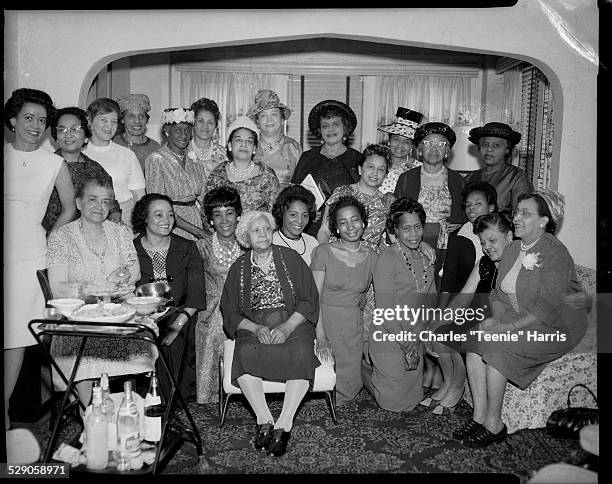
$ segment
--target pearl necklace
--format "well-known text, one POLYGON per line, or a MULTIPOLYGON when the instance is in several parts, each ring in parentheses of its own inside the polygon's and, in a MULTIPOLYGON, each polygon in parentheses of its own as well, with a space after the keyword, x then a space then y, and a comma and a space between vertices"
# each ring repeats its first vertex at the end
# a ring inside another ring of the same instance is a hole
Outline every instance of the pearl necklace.
POLYGON ((240 256, 241 252, 240 248, 236 240, 231 248, 224 247, 219 241, 217 232, 214 232, 212 239, 212 244, 213 252, 215 256, 222 266, 228 267, 240 256))
POLYGON ((530 249, 539 241, 540 237, 538 237, 534 242, 528 245, 524 245, 522 239, 521 242, 521 251, 526 251, 530 249))
POLYGON ((360 240, 356 249, 352 249, 344 244, 343 240, 341 238, 340 240, 340 244, 347 250, 355 253, 359 251, 361 247, 361 240, 360 240))
POLYGON ((211 140, 209 148, 205 151, 196 145, 194 140, 191 141, 191 146, 196 155, 197 158, 200 158, 204 160, 209 160, 212 158, 213 144, 212 140, 211 140))
POLYGON ((82 221, 79 220, 79 227, 87 248, 93 255, 102 260, 105 258, 106 252, 108 247, 107 244, 107 238, 104 233, 104 244, 101 252, 97 252, 91 245, 84 231, 82 221))
POLYGON ((252 172, 255 166, 254 162, 252 159, 251 161, 248 168, 244 169, 241 170, 236 168, 235 163, 234 161, 230 162, 230 169, 235 176, 238 177, 242 177, 240 178, 247 177, 252 172))
POLYGON ((259 146, 262 152, 270 154, 278 150, 283 140, 283 136, 281 133, 278 138, 270 142, 269 142, 262 138, 260 141, 259 146))
POLYGON ((414 278, 417 291, 417 293, 424 293, 428 285, 427 270, 426 257, 421 250, 420 247, 416 249, 420 255, 422 259, 423 263, 423 274, 421 278, 423 285, 419 288, 419 279, 407 254, 403 249, 401 243, 398 238, 396 241, 397 246, 402 254, 407 265, 414 278))
POLYGON ((263 269, 267 267, 271 261, 272 257, 272 251, 271 249, 266 259, 263 263, 257 263, 255 260, 253 250, 251 253, 251 262, 254 266, 258 267, 263 270, 263 269))
POLYGON ((296 251, 300 256, 305 254, 306 249, 306 244, 302 234, 296 239, 292 239, 283 235, 282 229, 279 229, 278 232, 281 239, 285 244, 288 247, 296 251), (297 251, 297 249, 291 246, 287 240, 287 239, 292 240, 302 240, 303 244, 303 248, 302 252, 297 251))

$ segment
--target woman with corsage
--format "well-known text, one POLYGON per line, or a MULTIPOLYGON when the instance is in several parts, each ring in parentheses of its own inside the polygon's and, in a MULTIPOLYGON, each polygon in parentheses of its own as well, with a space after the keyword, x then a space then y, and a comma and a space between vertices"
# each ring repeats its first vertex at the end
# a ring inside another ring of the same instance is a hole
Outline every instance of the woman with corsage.
POLYGON ((231 186, 237 189, 240 195, 243 211, 253 210, 270 212, 280 190, 279 180, 273 169, 254 159, 255 152, 258 145, 258 129, 254 122, 247 116, 239 116, 227 127, 227 152, 228 160, 213 170, 207 181, 206 192, 210 191, 218 186, 231 186))
MULTIPOLYGON (((166 195, 150 193, 143 197, 136 203, 132 216, 132 223, 137 236, 134 242, 139 261, 141 276, 138 285, 161 281, 168 282, 174 305, 179 311, 163 321, 160 331, 162 336, 161 350, 168 362, 171 371, 175 372, 179 369, 183 342, 187 339, 182 370, 176 377, 182 396, 187 400, 193 400, 195 396, 196 377, 195 368, 195 324, 190 324, 187 330, 182 328, 197 312, 206 308, 205 286, 202 260, 194 242, 172 233, 175 222, 174 210, 171 199, 166 195)), ((169 378, 158 360, 157 364, 160 386, 164 395, 169 396, 171 385, 169 378)))
POLYGON ((586 318, 583 310, 574 309, 566 300, 576 278, 574 263, 566 247, 554 236, 564 212, 564 201, 562 195, 550 190, 544 189, 518 197, 518 207, 513 211, 514 235, 519 239, 510 243, 503 252, 495 287, 489 296, 492 315, 480 324, 480 329, 489 334, 510 334, 516 337, 516 341, 468 341, 466 345, 468 374, 473 394, 474 406, 473 422, 479 425, 462 441, 466 447, 484 447, 507 438, 507 428, 501 418, 504 395, 508 381, 524 390, 540 374, 547 364, 565 354, 578 344, 586 330, 586 318), (528 334, 539 336, 528 340, 528 334))
POLYGON ((315 327, 319 314, 318 292, 311 272, 300 256, 292 249, 271 244, 275 222, 269 212, 251 211, 243 214, 236 230, 236 238, 250 250, 238 258, 230 268, 221 298, 221 309, 226 333, 236 340, 232 366, 232 383, 239 386, 255 413, 258 427, 254 443, 256 449, 265 451, 271 456, 282 456, 286 451, 296 411, 314 380, 315 370, 320 364, 314 350, 315 327), (278 418, 274 419, 267 404, 263 388, 263 379, 286 382, 283 407, 278 418))
POLYGON ((263 163, 274 170, 279 180, 281 189, 289 185, 298 160, 302 153, 302 147, 297 141, 285 135, 285 125, 291 114, 291 110, 281 102, 277 94, 270 90, 259 90, 254 99, 254 103, 249 109, 247 114, 256 124, 260 130, 260 136, 254 160, 263 163))
POLYGON ((364 373, 364 383, 382 408, 396 412, 414 409, 423 397, 423 346, 420 340, 420 333, 427 330, 427 322, 422 316, 418 321, 396 317, 382 317, 389 308, 393 314, 396 307, 424 308, 435 307, 436 293, 433 277, 433 268, 425 252, 420 248, 426 216, 423 206, 415 200, 402 198, 392 203, 387 220, 387 230, 396 235, 395 243, 380 255, 376 264, 373 278, 376 306, 376 316, 370 329, 368 350, 372 368, 364 373), (401 336, 412 334, 413 342, 401 336))
POLYGON ((145 167, 146 189, 147 193, 157 193, 167 195, 172 201, 175 220, 174 234, 190 240, 195 240, 202 237, 204 233, 200 212, 205 182, 204 168, 198 163, 189 157, 187 148, 191 139, 194 121, 193 111, 180 108, 168 108, 162 113, 163 133, 167 140, 166 144, 149 155, 145 161, 145 167))
POLYGON ((207 308, 199 313, 196 329, 196 359, 197 403, 217 402, 218 398, 218 359, 223 350, 222 345, 227 338, 223 329, 223 320, 219 306, 222 290, 230 267, 244 251, 236 239, 236 228, 242 212, 240 197, 236 189, 228 186, 220 186, 207 193, 204 198, 204 213, 207 221, 214 231, 212 235, 207 234, 196 242, 204 263, 207 303, 207 308))

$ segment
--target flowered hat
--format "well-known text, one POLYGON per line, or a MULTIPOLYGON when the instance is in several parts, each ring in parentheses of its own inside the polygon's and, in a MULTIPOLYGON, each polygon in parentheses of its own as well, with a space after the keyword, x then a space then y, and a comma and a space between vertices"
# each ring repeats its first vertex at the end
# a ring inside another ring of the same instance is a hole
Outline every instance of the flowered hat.
POLYGON ((423 114, 403 107, 398 107, 396 115, 396 119, 393 123, 379 127, 378 130, 391 134, 399 135, 410 139, 414 139, 414 133, 423 117, 423 114))
POLYGON ((245 114, 254 121, 256 120, 259 113, 267 109, 276 108, 280 108, 283 112, 286 121, 291 115, 291 110, 285 105, 281 103, 277 94, 271 90, 259 90, 254 99, 254 103, 245 114))
POLYGON ((308 117, 308 122, 309 128, 312 133, 316 133, 320 127, 321 113, 331 108, 332 109, 339 110, 344 113, 344 117, 348 123, 347 129, 349 135, 354 131, 357 125, 357 119, 353 110, 345 103, 335 100, 324 100, 315 105, 311 110, 308 117))
POLYGON ((131 109, 134 110, 141 110, 147 112, 151 110, 150 102, 148 96, 144 94, 129 94, 119 97, 117 100, 121 112, 131 109))
POLYGON ((437 122, 431 122, 422 125, 417 128, 414 135, 414 143, 417 145, 427 136, 431 134, 439 134, 445 137, 449 142, 451 147, 455 144, 456 140, 456 135, 452 128, 445 123, 437 122))
POLYGON ((242 128, 246 128, 254 132, 259 137, 259 130, 254 121, 250 117, 242 115, 235 118, 229 125, 226 130, 226 144, 229 143, 229 139, 232 133, 237 129, 242 128))
POLYGON ((495 137, 507 140, 513 146, 519 143, 521 139, 521 134, 513 130, 509 125, 499 122, 486 123, 484 126, 474 128, 470 130, 468 139, 474 144, 478 144, 481 137, 495 137))
POLYGON ((191 109, 177 108, 166 108, 162 114, 162 122, 165 124, 169 124, 185 122, 193 125, 195 121, 194 120, 194 114, 191 109))
POLYGON ((559 193, 559 192, 547 189, 537 189, 534 193, 542 197, 546 203, 549 209, 554 222, 555 222, 557 225, 564 215, 564 209, 565 203, 564 196, 559 193))

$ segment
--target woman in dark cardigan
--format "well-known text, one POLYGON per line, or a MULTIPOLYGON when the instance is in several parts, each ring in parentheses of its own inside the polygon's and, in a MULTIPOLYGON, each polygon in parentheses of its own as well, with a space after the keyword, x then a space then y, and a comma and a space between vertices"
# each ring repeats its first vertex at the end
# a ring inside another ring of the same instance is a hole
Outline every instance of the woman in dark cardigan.
MULTIPOLYGON (((175 304, 180 310, 165 321, 160 330, 163 336, 161 350, 173 372, 180 367, 180 360, 184 339, 187 338, 183 368, 177 379, 182 396, 189 401, 195 399, 196 387, 195 364, 195 324, 189 325, 187 330, 181 329, 197 311, 206 308, 205 281, 202 259, 195 243, 172 233, 174 225, 174 215, 171 199, 165 195, 154 193, 143 196, 136 204, 132 214, 132 222, 135 232, 140 233, 134 242, 140 265, 141 278, 137 285, 158 281, 167 281, 171 288, 171 295, 175 304)), ((170 380, 158 359, 156 366, 163 395, 168 396, 171 388, 170 380)))
POLYGON ((250 249, 233 263, 228 273, 220 303, 226 333, 236 341, 232 365, 232 382, 241 388, 257 418, 257 432, 254 445, 257 450, 265 450, 269 455, 280 456, 285 454, 295 412, 314 380, 315 370, 320 364, 314 352, 315 326, 318 319, 319 307, 318 292, 310 269, 293 249, 272 245, 272 235, 275 224, 271 213, 252 211, 243 214, 236 230, 236 236, 239 242, 250 249), (266 401, 262 383, 262 379, 287 382, 281 414, 275 423, 266 401))

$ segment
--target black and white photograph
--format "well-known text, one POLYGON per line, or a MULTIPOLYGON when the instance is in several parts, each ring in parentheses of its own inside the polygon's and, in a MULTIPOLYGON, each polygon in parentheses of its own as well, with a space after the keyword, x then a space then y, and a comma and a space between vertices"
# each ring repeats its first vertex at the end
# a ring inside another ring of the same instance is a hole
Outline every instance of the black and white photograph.
POLYGON ((217 478, 305 475, 328 477, 383 475, 428 482, 460 479, 525 484, 599 482, 599 374, 612 350, 610 233, 603 162, 608 144, 604 103, 610 97, 610 0, 503 0, 487 2, 419 2, 405 7, 136 8, 126 4, 112 8, 4 9, 3 308, 5 438, 0 450, 0 478, 162 477, 205 474, 217 478))

